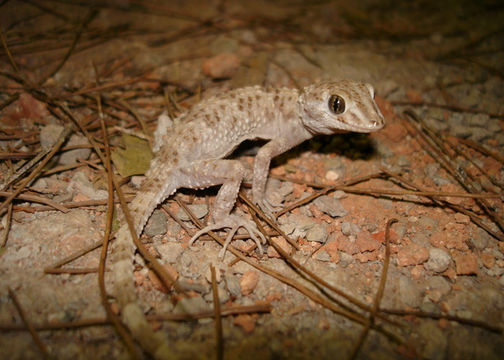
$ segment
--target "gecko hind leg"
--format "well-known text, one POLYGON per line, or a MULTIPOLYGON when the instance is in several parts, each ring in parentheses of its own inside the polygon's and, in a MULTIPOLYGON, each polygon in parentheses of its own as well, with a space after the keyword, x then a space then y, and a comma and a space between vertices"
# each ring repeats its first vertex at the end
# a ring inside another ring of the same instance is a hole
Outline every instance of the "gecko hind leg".
POLYGON ((216 185, 221 185, 214 202, 212 210, 211 223, 200 230, 189 240, 189 247, 202 235, 211 231, 230 227, 230 231, 226 238, 225 244, 218 257, 223 258, 227 248, 237 230, 241 227, 245 229, 256 243, 261 254, 263 252, 259 237, 265 244, 266 240, 264 236, 257 228, 254 222, 231 213, 236 201, 236 199, 245 171, 242 164, 238 160, 221 159, 198 162, 187 168, 179 169, 178 176, 180 187, 189 187, 198 188, 216 185))

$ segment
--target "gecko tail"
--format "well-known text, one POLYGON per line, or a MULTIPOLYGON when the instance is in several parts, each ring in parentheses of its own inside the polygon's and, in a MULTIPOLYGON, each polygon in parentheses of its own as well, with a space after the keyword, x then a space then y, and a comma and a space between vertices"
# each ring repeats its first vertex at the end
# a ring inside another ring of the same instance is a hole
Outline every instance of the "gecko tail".
POLYGON ((142 185, 142 187, 128 207, 134 223, 134 226, 137 236, 139 236, 152 213, 158 205, 175 192, 177 188, 170 184, 168 184, 160 189, 154 187, 148 190, 148 187, 142 185))
MULTIPOLYGON (((111 291, 120 307, 122 320, 133 336, 154 359, 167 358, 176 358, 167 346, 167 340, 163 334, 154 332, 144 314, 143 310, 139 304, 132 275, 134 271, 134 265, 133 261, 135 248, 128 225, 124 223, 116 234, 116 239, 113 244, 111 277, 113 284, 111 291)), ((177 188, 174 184, 167 184, 163 186, 155 186, 161 184, 153 182, 157 177, 152 180, 144 181, 134 200, 128 206, 137 235, 141 233, 149 217, 159 203, 175 192, 177 188)))

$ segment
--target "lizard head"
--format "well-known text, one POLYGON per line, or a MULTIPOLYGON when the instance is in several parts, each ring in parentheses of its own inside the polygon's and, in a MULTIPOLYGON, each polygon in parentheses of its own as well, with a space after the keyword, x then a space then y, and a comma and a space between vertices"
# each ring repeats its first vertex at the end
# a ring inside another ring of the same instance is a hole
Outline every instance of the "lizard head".
POLYGON ((300 104, 302 111, 302 120, 304 125, 308 131, 314 134, 329 134, 348 131, 368 133, 381 129, 384 125, 384 119, 374 100, 374 89, 370 84, 346 80, 342 80, 335 82, 325 82, 312 85, 304 88, 300 97, 300 104))

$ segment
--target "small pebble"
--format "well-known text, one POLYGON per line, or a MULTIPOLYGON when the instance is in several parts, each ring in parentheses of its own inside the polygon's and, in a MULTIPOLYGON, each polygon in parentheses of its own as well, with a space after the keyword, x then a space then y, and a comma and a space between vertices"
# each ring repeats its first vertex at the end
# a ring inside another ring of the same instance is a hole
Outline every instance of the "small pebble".
POLYGON ((202 66, 202 70, 205 75, 214 79, 227 78, 231 77, 235 73, 238 68, 240 64, 240 58, 232 53, 223 53, 210 58, 205 61, 202 66))
POLYGON ((252 293, 256 287, 258 283, 259 279, 259 275, 257 271, 251 270, 247 270, 243 275, 239 281, 241 293, 244 297, 252 293))
POLYGON ((151 237, 162 234, 166 233, 167 229, 167 219, 165 214, 160 210, 155 210, 152 214, 147 223, 144 229, 144 233, 148 236, 151 237))
POLYGON ((43 127, 40 132, 40 143, 43 149, 48 148, 54 145, 58 139, 59 136, 63 130, 63 126, 54 124, 50 124, 43 127))
POLYGON ((157 246, 157 249, 161 256, 163 260, 164 261, 168 263, 176 263, 183 252, 184 252, 184 248, 179 243, 171 242, 167 242, 169 243, 164 243, 157 246))
POLYGON ((313 256, 314 259, 325 262, 330 262, 331 260, 331 258, 329 254, 324 249, 320 249, 322 250, 317 251, 313 256))
POLYGON ((479 269, 477 256, 472 253, 462 253, 454 255, 454 259, 456 266, 456 271, 457 275, 470 275, 477 274, 479 269))
POLYGON ((309 229, 306 233, 306 240, 321 243, 325 243, 327 236, 328 235, 326 226, 324 224, 320 224, 316 223, 314 226, 309 229))
POLYGON ((334 218, 335 217, 345 217, 348 213, 344 208, 340 201, 336 198, 324 195, 325 196, 321 196, 314 200, 314 204, 323 212, 329 215, 334 218))
POLYGON ((436 273, 440 273, 446 271, 450 263, 450 255, 444 251, 438 248, 429 248, 429 257, 428 261, 424 265, 425 269, 436 273))
MULTIPOLYGON (((208 206, 205 204, 189 204, 191 205, 187 205, 187 206, 194 214, 198 219, 201 219, 205 217, 208 213, 208 206)), ((184 209, 180 208, 177 213, 177 218, 178 216, 180 220, 184 221, 188 221, 191 219, 190 218, 184 209)))
POLYGON ((344 235, 348 236, 352 235, 356 236, 360 231, 360 229, 358 225, 353 223, 347 222, 343 222, 341 226, 341 230, 344 235))

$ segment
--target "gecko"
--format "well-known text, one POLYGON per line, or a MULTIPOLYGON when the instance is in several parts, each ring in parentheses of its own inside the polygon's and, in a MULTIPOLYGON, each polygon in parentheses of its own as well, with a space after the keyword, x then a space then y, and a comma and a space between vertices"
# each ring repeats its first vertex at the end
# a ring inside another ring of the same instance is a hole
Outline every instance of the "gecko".
MULTIPOLYGON (((258 86, 236 89, 201 101, 172 121, 166 117, 158 125, 153 145, 154 157, 136 196, 129 206, 136 233, 140 235, 149 217, 156 207, 180 188, 191 188, 196 189, 221 185, 212 206, 209 224, 194 234, 189 243, 190 246, 203 234, 213 230, 229 228, 225 243, 219 254, 221 259, 238 228, 244 228, 258 246, 258 251, 262 253, 261 241, 266 241, 253 222, 232 212, 246 170, 240 161, 227 158, 243 141, 259 139, 267 141, 258 151, 254 159, 252 181, 252 201, 269 214, 271 209, 264 196, 267 177, 272 158, 317 135, 329 135, 348 131, 366 133, 377 131, 385 125, 384 118, 374 100, 374 90, 371 84, 348 80, 319 82, 299 90, 288 88, 265 89, 258 86)), ((163 340, 161 334, 153 332, 137 303, 132 275, 133 267, 134 245, 127 225, 123 225, 118 231, 114 244, 112 266, 115 296, 122 310, 123 320, 135 337, 153 357, 162 358, 171 351, 163 340)))

